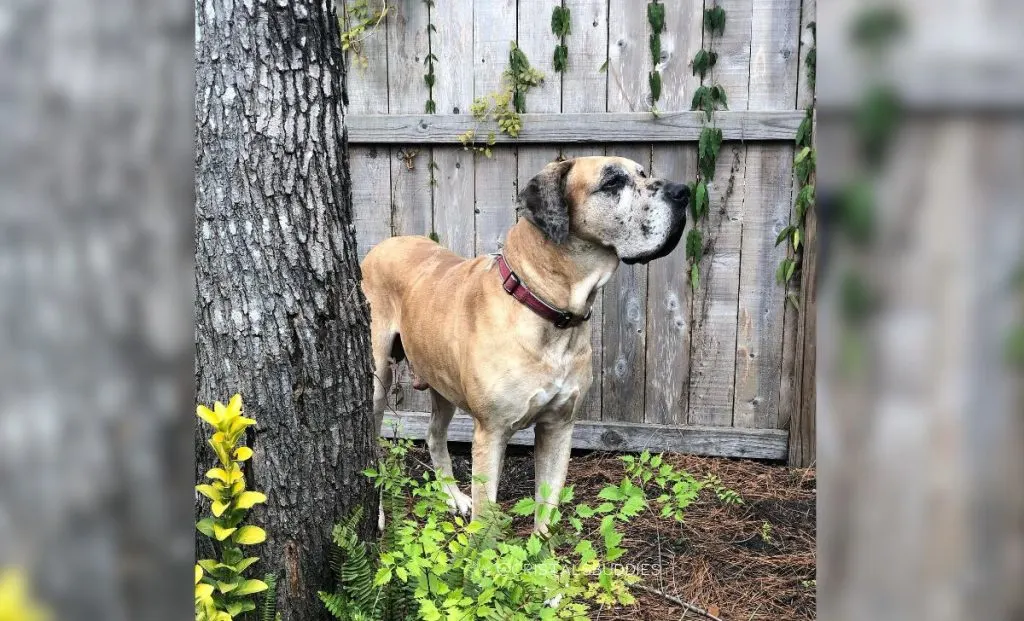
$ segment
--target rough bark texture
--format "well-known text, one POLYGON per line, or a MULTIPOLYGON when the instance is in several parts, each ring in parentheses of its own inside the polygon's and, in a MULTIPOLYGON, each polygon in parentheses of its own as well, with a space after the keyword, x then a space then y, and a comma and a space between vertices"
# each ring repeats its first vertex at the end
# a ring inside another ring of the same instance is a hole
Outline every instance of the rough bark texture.
MULTIPOLYGON (((315 594, 332 580, 327 560, 331 524, 357 505, 373 506, 374 496, 361 473, 374 453, 368 311, 359 283, 344 125, 344 71, 333 2, 203 0, 196 5, 196 383, 199 402, 208 403, 240 391, 248 414, 259 422, 247 440, 255 452, 248 474, 252 487, 268 494, 268 504, 250 515, 270 536, 256 554, 263 559, 253 574, 269 571, 279 575, 278 606, 285 621, 327 618, 315 594)), ((206 428, 196 430, 197 479, 214 459, 205 445, 206 428)))

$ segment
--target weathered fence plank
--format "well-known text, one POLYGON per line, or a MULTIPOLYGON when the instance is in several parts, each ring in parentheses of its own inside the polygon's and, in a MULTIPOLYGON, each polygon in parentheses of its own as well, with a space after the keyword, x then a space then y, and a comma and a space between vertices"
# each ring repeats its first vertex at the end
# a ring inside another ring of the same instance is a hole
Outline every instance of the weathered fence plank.
MULTIPOLYGON (((797 336, 802 320, 801 315, 802 309, 787 301, 785 306, 782 351, 782 363, 778 428, 788 428, 792 413, 798 405, 800 390, 800 375, 797 364, 798 350, 797 336)), ((803 0, 801 14, 800 49, 797 74, 798 85, 796 106, 797 110, 804 110, 813 104, 814 94, 806 74, 806 59, 809 52, 814 46, 814 29, 810 27, 816 21, 816 0, 803 0)), ((801 276, 790 282, 787 288, 787 300, 791 298, 799 302, 802 296, 801 276)), ((798 184, 794 178, 793 183, 793 197, 799 191, 798 184)), ((795 209, 791 209, 790 221, 795 221, 795 209)))
POLYGON ((564 6, 570 10, 570 35, 565 39, 568 50, 568 66, 561 76, 562 92, 562 111, 566 117, 573 113, 606 113, 608 72, 602 68, 608 60, 608 6, 606 0, 564 0, 564 6))
MULTIPOLYGON (((518 4, 518 29, 517 44, 530 61, 531 66, 546 75, 543 83, 532 89, 527 96, 526 109, 528 113, 558 113, 561 109, 562 83, 560 74, 553 70, 553 53, 557 40, 551 31, 551 14, 554 7, 562 5, 560 0, 521 0, 518 4)), ((517 187, 521 188, 548 163, 557 159, 560 154, 559 147, 553 143, 543 146, 519 146, 516 165, 517 175, 517 187)), ((529 126, 526 119, 524 127, 529 126)))
MULTIPOLYGON (((685 424, 687 415, 689 386, 690 328, 689 322, 692 302, 692 290, 689 284, 684 240, 673 253, 650 264, 647 305, 647 349, 645 401, 645 420, 652 423, 685 424)), ((692 72, 689 63, 701 46, 703 3, 697 0, 666 4, 666 29, 661 35, 662 59, 659 65, 663 87, 658 107, 671 110, 687 109, 700 80, 692 72)), ((653 147, 652 175, 681 182, 690 182, 696 174, 696 151, 692 146, 677 144, 665 146, 659 144, 653 147)))
MULTIPOLYGON (((516 191, 516 177, 508 173, 516 167, 516 151, 514 147, 494 147, 491 156, 475 152, 475 184, 476 253, 481 254, 498 251, 501 247, 506 232, 515 222, 514 202, 516 191)), ((503 73, 507 65, 510 43, 516 38, 516 0, 478 0, 474 6, 474 98, 485 97, 501 89, 503 73)), ((475 139, 480 145, 487 145, 487 133, 482 131, 475 139)))
MULTIPOLYGON (((733 414, 736 332, 738 304, 739 268, 745 194, 746 148, 743 144, 723 145, 719 156, 714 181, 709 187, 711 198, 710 213, 701 228, 704 234, 705 252, 700 264, 701 283, 694 295, 691 358, 690 412, 688 418, 690 424, 731 425, 733 414)), ((750 64, 750 27, 753 0, 720 0, 715 3, 725 9, 727 18, 724 34, 715 37, 710 45, 719 55, 711 74, 712 82, 723 86, 727 94, 730 110, 748 110, 748 76, 750 64)), ((716 124, 721 113, 715 113, 716 124)))
POLYGON ((769 150, 760 145, 750 145, 747 151, 746 184, 748 193, 745 205, 740 263, 739 306, 736 341, 736 371, 733 425, 739 427, 777 428, 782 361, 782 335, 785 299, 785 287, 776 281, 776 269, 785 256, 787 240, 776 248, 775 238, 788 224, 792 191, 792 151, 788 149, 769 150))
MULTIPOLYGON (((607 108, 607 71, 599 70, 608 60, 608 9, 606 1, 595 2, 591 0, 566 0, 564 4, 570 11, 571 32, 566 41, 569 57, 567 69, 561 76, 562 88, 562 116, 567 117, 575 113, 605 113, 607 108)), ((593 382, 582 407, 581 418, 588 420, 602 420, 603 334, 603 296, 599 295, 595 300, 590 321, 593 356, 592 364, 593 382)), ((561 149, 562 156, 568 159, 588 155, 607 155, 604 146, 567 145, 561 149)))
MULTIPOLYGON (((785 307, 785 286, 775 281, 776 268, 785 257, 788 241, 776 246, 776 237, 789 223, 792 206, 793 148, 780 145, 769 147, 762 144, 752 144, 747 146, 747 177, 744 185, 746 193, 741 245, 739 300, 737 321, 736 368, 733 425, 740 427, 777 427, 781 383, 783 330, 785 307)), ((799 48, 800 0, 758 0, 752 9, 751 52, 748 109, 779 109, 794 105, 797 93, 799 48)))
MULTIPOLYGON (((429 92, 422 76, 426 73, 424 61, 429 52, 428 25, 428 6, 422 2, 409 1, 391 4, 391 13, 388 19, 388 63, 386 70, 389 80, 389 106, 392 114, 422 114, 429 92)), ((432 213, 430 176, 431 148, 413 145, 395 146, 392 151, 391 166, 393 217, 393 228, 396 235, 429 235, 432 230, 432 213)))
POLYGON ((742 225, 743 187, 746 171, 746 149, 741 145, 725 145, 719 155, 714 184, 710 185, 711 200, 707 220, 700 225, 704 236, 704 255, 699 264, 700 282, 694 293, 691 323, 690 389, 688 423, 702 425, 731 425, 733 405, 740 246, 742 225))
MULTIPOLYGON (((432 37, 432 50, 439 60, 435 63, 436 83, 433 94, 439 114, 456 115, 462 119, 472 121, 470 110, 473 98, 473 0, 448 0, 435 3, 431 9, 431 22, 438 26, 432 37)), ((475 254, 474 181, 474 154, 460 147, 436 147, 434 151, 436 185, 433 189, 434 229, 443 245, 461 256, 471 257, 475 254)))
MULTIPOLYGON (((603 322, 604 367, 602 381, 603 419, 643 422, 646 361, 646 329, 647 265, 622 265, 604 287, 603 322)), ((609 0, 609 60, 607 69, 609 76, 608 111, 619 112, 647 110, 647 74, 651 65, 647 42, 646 11, 638 11, 635 4, 624 0, 609 0)), ((650 171, 651 146, 617 147, 612 154, 633 159, 650 171)))
MULTIPOLYGON (((649 112, 537 114, 529 113, 523 115, 523 130, 516 139, 499 133, 495 136, 497 143, 537 144, 675 142, 692 142, 698 140, 702 126, 701 113, 688 111, 663 111, 656 117, 649 112)), ((391 115, 352 115, 347 119, 350 144, 418 144, 457 145, 462 134, 471 129, 481 129, 480 125, 469 115, 440 114, 436 115, 395 114, 391 115)), ((793 141, 803 116, 796 110, 770 111, 732 111, 717 112, 715 125, 722 129, 725 141, 793 141)))
MULTIPOLYGON (((374 245, 392 235, 390 212, 391 197, 389 160, 390 150, 386 145, 352 147, 349 152, 352 191, 354 203, 354 224, 356 231, 357 249, 361 260, 374 245)), ((368 63, 362 70, 360 63, 355 62, 355 53, 351 51, 346 54, 346 61, 350 68, 350 73, 361 72, 361 79, 350 81, 347 89, 349 101, 348 112, 352 114, 385 114, 389 112, 388 101, 387 52, 386 23, 381 23, 376 34, 362 42, 361 53, 368 63), (375 70, 379 67, 385 67, 384 71, 375 70)), ((368 7, 371 11, 381 9, 382 0, 370 0, 368 7)))
MULTIPOLYGON (((389 4, 391 12, 387 20, 388 66, 370 69, 387 75, 389 84, 388 93, 390 111, 394 114, 422 114, 429 92, 423 76, 426 72, 424 62, 429 51, 428 24, 428 7, 424 2, 409 1, 389 4)), ((433 229, 432 200, 430 169, 432 150, 429 146, 393 145, 390 158, 392 228, 395 235, 429 235, 433 229)), ((409 411, 430 411, 429 393, 412 389, 412 378, 407 365, 398 365, 391 407, 409 411)))
POLYGON ((353 211, 358 254, 361 261, 373 246, 392 235, 390 201, 390 173, 387 147, 366 147, 359 152, 355 149, 350 150, 350 173, 352 181, 353 206, 358 205, 353 211))
MULTIPOLYGON (((717 427, 677 426, 631 423, 612 421, 577 421, 572 440, 573 448, 591 450, 639 451, 646 449, 702 455, 725 455, 755 459, 779 460, 786 457, 787 437, 785 431, 772 429, 740 429, 717 427)), ((416 412, 386 413, 382 436, 395 437, 396 428, 400 437, 415 439, 425 439, 430 415, 416 412)), ((467 415, 456 415, 449 426, 448 439, 455 442, 472 442, 474 421, 467 415)), ((513 434, 510 444, 532 446, 534 441, 534 429, 531 427, 513 434)))

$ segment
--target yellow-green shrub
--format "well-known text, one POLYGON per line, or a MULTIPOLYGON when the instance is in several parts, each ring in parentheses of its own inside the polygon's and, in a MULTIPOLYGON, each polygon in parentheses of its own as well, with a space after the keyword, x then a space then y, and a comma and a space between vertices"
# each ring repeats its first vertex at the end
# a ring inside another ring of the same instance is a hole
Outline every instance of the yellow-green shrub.
POLYGON ((236 393, 226 406, 216 401, 213 410, 200 404, 197 408, 197 416, 216 430, 208 441, 218 458, 219 466, 211 469, 204 475, 211 483, 196 486, 197 491, 211 500, 211 516, 197 522, 197 530, 220 544, 220 559, 200 559, 195 569, 195 604, 197 621, 229 621, 238 615, 255 609, 255 604, 248 596, 267 590, 268 586, 264 581, 245 578, 244 571, 259 559, 245 556, 241 546, 259 544, 266 540, 266 531, 256 526, 242 524, 249 510, 254 505, 267 501, 265 495, 255 491, 246 491, 242 463, 252 457, 253 451, 245 446, 236 446, 247 428, 255 424, 255 420, 242 416, 242 398, 236 393))
POLYGON ((33 599, 30 592, 27 579, 21 571, 9 568, 0 571, 0 621, 47 621, 51 618, 49 613, 37 604, 33 599))

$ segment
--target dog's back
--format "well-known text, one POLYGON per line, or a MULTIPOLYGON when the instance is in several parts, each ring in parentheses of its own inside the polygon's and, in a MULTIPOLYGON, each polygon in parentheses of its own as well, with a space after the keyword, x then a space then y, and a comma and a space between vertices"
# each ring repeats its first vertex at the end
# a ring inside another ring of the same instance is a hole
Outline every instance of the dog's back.
POLYGON ((453 268, 467 260, 462 258, 425 236, 399 236, 384 240, 371 249, 361 264, 364 285, 364 289, 368 294, 373 291, 391 291, 389 298, 403 299, 410 289, 425 278, 435 281, 439 280, 453 268))

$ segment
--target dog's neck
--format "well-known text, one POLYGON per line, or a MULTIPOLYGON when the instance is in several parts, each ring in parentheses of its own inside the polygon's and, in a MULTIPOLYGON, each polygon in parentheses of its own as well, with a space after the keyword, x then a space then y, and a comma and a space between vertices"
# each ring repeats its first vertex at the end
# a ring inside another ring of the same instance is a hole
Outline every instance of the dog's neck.
POLYGON ((586 315, 591 308, 598 293, 614 272, 620 260, 611 249, 571 235, 567 242, 559 245, 550 240, 534 225, 526 219, 520 219, 518 223, 510 229, 502 251, 511 268, 532 292, 553 306, 580 316, 586 315))

